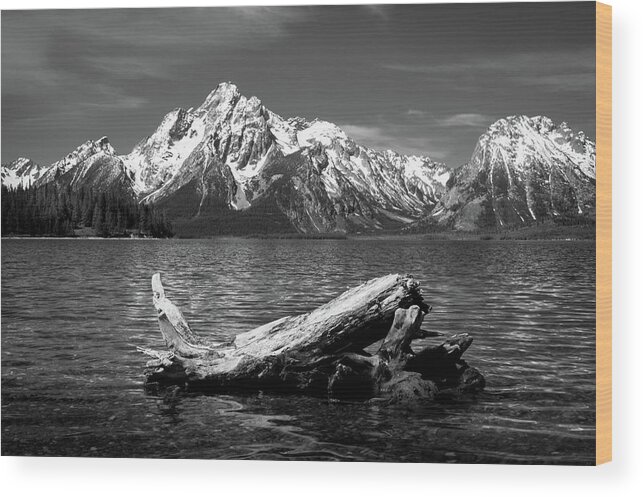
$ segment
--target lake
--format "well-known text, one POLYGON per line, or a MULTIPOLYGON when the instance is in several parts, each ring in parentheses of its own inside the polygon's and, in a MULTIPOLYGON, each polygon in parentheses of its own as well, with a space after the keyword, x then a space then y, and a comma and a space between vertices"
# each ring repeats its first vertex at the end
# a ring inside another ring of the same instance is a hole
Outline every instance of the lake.
POLYGON ((205 240, 130 240, 2 239, 2 455, 443 462, 538 464, 593 464, 595 460, 595 249, 593 241, 429 241, 418 239, 281 240, 232 238, 205 240), (135 347, 164 348, 151 299, 150 278, 161 270, 167 294, 182 310, 195 331, 211 339, 228 337, 281 317, 310 310, 365 280, 393 272, 410 273, 421 281, 426 301, 434 307, 423 328, 446 333, 469 332, 475 340, 463 357, 486 376, 487 388, 474 398, 458 401, 425 403, 411 409, 351 403, 332 403, 323 398, 272 395, 266 392, 240 395, 207 395, 145 392, 143 371, 147 360, 135 347))

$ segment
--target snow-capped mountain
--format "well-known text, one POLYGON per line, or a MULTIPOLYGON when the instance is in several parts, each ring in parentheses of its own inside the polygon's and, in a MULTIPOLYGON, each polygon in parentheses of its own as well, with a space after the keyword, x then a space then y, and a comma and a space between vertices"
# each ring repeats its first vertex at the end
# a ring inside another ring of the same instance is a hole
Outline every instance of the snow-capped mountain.
POLYGON ((456 170, 447 192, 432 212, 428 219, 441 225, 463 230, 512 227, 538 223, 548 219, 593 219, 595 215, 595 166, 596 160, 595 143, 588 139, 583 132, 574 133, 565 122, 557 125, 545 117, 511 116, 494 122, 479 139, 471 159, 468 163, 456 170))
POLYGON ((212 210, 231 209, 238 211, 252 209, 256 203, 276 202, 278 208, 298 230, 320 232, 380 227, 388 220, 404 224, 423 214, 439 199, 449 175, 447 168, 426 158, 404 156, 390 152, 377 152, 357 144, 336 125, 322 121, 308 122, 300 118, 286 120, 264 107, 258 98, 242 96, 235 85, 223 82, 195 109, 176 109, 167 115, 153 134, 138 144, 130 154, 122 157, 136 193, 144 201, 172 204, 172 196, 178 196, 184 203, 186 195, 199 201, 187 215, 200 216, 212 210))
POLYGON ((39 171, 38 182, 28 183, 13 165, 3 167, 3 183, 6 172, 8 186, 38 184, 60 178, 73 186, 85 184, 88 177, 96 184, 128 183, 133 194, 142 201, 161 205, 174 217, 184 221, 222 216, 239 211, 279 213, 283 222, 302 232, 352 231, 408 224, 428 212, 444 192, 450 173, 448 168, 425 157, 406 156, 390 151, 375 151, 358 144, 334 124, 317 120, 309 122, 301 118, 285 119, 264 107, 257 97, 244 97, 232 83, 221 83, 197 109, 176 109, 166 115, 152 135, 138 143, 128 155, 117 156, 107 139, 86 143, 60 161, 39 171))
POLYGON ((26 188, 37 185, 39 181, 43 176, 45 172, 49 170, 50 166, 44 166, 34 163, 31 159, 21 157, 13 161, 7 165, 3 165, 1 169, 1 173, 2 184, 10 188, 16 188, 19 186, 26 188))
POLYGON ((574 133, 566 124, 556 125, 545 117, 511 117, 497 121, 480 138, 470 161, 455 171, 426 157, 408 156, 391 151, 375 151, 357 143, 340 128, 329 122, 299 118, 285 119, 266 108, 258 98, 242 96, 235 85, 222 82, 198 108, 176 109, 167 114, 152 135, 140 141, 128 155, 118 155, 106 138, 86 142, 64 158, 49 166, 38 165, 24 158, 2 167, 2 183, 9 187, 38 186, 53 180, 72 187, 118 188, 142 202, 158 205, 179 226, 190 226, 200 234, 284 231, 315 232, 357 232, 428 225, 432 229, 454 228, 464 230, 533 224, 550 218, 576 216, 594 217, 595 201, 595 146, 582 132, 574 133))
POLYGON ((75 182, 86 176, 92 165, 101 159, 108 158, 113 158, 118 161, 116 154, 106 136, 96 141, 91 140, 87 141, 63 158, 48 166, 40 165, 26 158, 20 158, 7 165, 2 165, 2 184, 10 188, 14 188, 18 186, 27 187, 32 186, 37 187, 61 177, 67 173, 73 170, 73 178, 75 182))

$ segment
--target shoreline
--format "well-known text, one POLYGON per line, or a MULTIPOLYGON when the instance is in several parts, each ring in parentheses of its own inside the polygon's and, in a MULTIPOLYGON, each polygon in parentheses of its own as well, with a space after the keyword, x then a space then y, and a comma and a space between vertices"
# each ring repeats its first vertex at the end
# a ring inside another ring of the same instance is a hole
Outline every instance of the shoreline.
POLYGON ((125 240, 129 241, 132 240, 166 240, 171 238, 136 237, 138 238, 122 237, 70 237, 48 236, 1 236, 0 239, 5 240, 9 239, 16 240, 16 239, 21 240, 29 239, 38 240, 47 240, 51 239, 56 240, 125 240))
POLYGON ((393 241, 406 240, 432 242, 441 241, 455 241, 470 242, 474 241, 487 242, 506 242, 551 241, 575 241, 596 242, 596 237, 580 237, 576 236, 564 237, 505 237, 499 236, 495 237, 480 235, 465 236, 460 235, 448 236, 439 236, 423 234, 394 235, 390 234, 366 234, 362 235, 348 235, 344 237, 274 237, 243 235, 221 235, 208 237, 190 238, 186 237, 158 238, 145 238, 71 237, 37 236, 1 236, 1 240, 96 240, 119 241, 136 241, 145 240, 149 241, 168 240, 203 240, 226 239, 267 240, 288 240, 321 241, 376 240, 393 241))

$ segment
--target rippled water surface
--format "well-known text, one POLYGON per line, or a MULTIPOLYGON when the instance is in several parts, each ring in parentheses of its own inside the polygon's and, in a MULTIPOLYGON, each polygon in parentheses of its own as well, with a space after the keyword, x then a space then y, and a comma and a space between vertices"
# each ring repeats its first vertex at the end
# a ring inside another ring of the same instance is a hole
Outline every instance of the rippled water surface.
POLYGON ((359 239, 355 240, 41 240, 2 240, 2 454, 128 457, 287 459, 446 462, 588 464, 594 462, 595 255, 593 242, 440 241, 359 239), (212 338, 232 335, 286 315, 308 311, 361 281, 392 272, 409 272, 421 281, 426 299, 434 309, 425 322, 425 328, 449 333, 470 332, 475 341, 464 357, 486 375, 487 390, 474 399, 451 403, 429 403, 410 410, 355 404, 335 404, 319 398, 258 394, 214 396, 146 393, 143 387, 145 357, 136 351, 136 346, 163 348, 151 300, 150 276, 160 269, 169 297, 180 306, 194 330, 212 338))

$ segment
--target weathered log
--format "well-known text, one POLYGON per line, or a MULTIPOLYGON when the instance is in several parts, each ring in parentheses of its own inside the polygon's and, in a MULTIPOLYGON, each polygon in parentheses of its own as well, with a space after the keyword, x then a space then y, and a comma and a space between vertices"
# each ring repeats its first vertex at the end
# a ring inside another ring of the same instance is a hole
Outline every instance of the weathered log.
POLYGON ((466 334, 457 335, 436 346, 423 348, 417 355, 411 348, 412 340, 438 334, 421 329, 423 318, 431 310, 423 299, 418 282, 409 276, 390 275, 375 279, 349 290, 330 302, 308 313, 285 317, 236 336, 227 342, 207 342, 192 330, 181 312, 166 296, 158 273, 152 277, 153 302, 158 314, 159 326, 169 352, 138 349, 155 359, 147 362, 147 384, 179 384, 191 389, 215 391, 235 389, 268 389, 286 392, 304 392, 339 399, 345 398, 389 402, 405 402, 420 398, 431 398, 443 392, 450 395, 474 392, 484 389, 484 377, 460 359, 473 340, 466 334), (381 340, 381 345, 375 354, 369 354, 363 349, 381 340))

